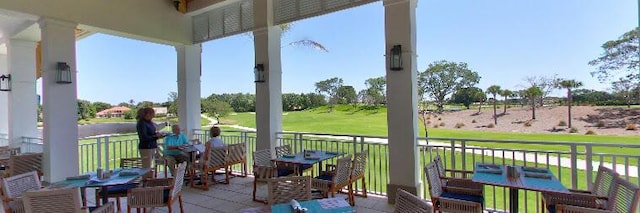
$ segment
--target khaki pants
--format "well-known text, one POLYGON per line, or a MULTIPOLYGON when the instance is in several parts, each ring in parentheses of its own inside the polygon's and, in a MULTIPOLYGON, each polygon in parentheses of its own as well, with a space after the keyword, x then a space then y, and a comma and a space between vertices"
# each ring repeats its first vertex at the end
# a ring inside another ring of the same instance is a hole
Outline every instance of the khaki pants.
MULTIPOLYGON (((151 168, 154 157, 155 151, 157 149, 139 149, 139 152, 142 159, 142 163, 144 168, 151 168)), ((148 173, 143 177, 147 178, 151 178, 153 174, 152 172, 148 173)))
POLYGON ((190 157, 184 154, 180 154, 176 155, 165 155, 164 157, 167 161, 167 165, 172 176, 175 177, 176 163, 188 162, 190 161, 190 157))

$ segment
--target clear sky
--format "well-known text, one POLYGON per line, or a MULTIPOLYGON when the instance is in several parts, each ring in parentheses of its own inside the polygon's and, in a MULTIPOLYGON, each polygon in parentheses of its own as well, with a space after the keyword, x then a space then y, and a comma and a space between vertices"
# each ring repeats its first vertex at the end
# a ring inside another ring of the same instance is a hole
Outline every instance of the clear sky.
MULTIPOLYGON (((419 0, 417 11, 417 31, 418 71, 424 71, 429 63, 438 60, 446 60, 469 63, 470 68, 482 76, 479 87, 484 89, 493 84, 514 90, 523 88, 525 76, 556 75, 562 78, 576 79, 584 83, 584 88, 607 89, 609 85, 600 83, 588 73, 595 69, 586 63, 602 54, 601 46, 605 41, 615 39, 638 25, 638 0, 559 0, 516 1, 510 0, 419 0)), ((313 92, 315 82, 334 77, 341 77, 346 85, 353 85, 357 91, 365 88, 364 82, 367 78, 383 76, 385 72, 384 43, 384 9, 381 2, 371 4, 331 14, 295 22, 292 29, 282 38, 283 93, 313 92), (328 53, 302 47, 292 47, 285 44, 301 39, 310 39, 321 43, 329 49, 328 53)), ((100 34, 96 34, 77 42, 78 94, 80 99, 105 102, 115 104, 132 100, 162 102, 167 100, 169 91, 177 91, 176 62, 176 50, 170 46, 100 34)), ((203 97, 216 93, 254 93, 253 72, 254 61, 253 42, 250 36, 244 34, 203 43, 201 88, 203 97)), ((553 94, 564 94, 559 91, 553 94)))

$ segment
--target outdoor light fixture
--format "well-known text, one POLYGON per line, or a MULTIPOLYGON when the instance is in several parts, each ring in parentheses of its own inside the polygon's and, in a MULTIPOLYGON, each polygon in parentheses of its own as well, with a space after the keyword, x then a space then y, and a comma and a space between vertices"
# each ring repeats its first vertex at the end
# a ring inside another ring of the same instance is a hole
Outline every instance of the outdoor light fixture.
POLYGON ((70 66, 67 63, 63 62, 58 62, 57 65, 57 70, 56 83, 61 84, 68 84, 72 83, 72 74, 70 66))
POLYGON ((0 78, 0 91, 11 91, 11 75, 9 74, 5 75, 1 75, 0 78))
POLYGON ((257 64, 254 68, 255 81, 254 82, 258 83, 265 82, 264 69, 264 65, 262 64, 257 64))
POLYGON ((394 45, 391 50, 390 53, 391 54, 390 59, 390 69, 394 71, 398 71, 403 70, 402 63, 402 54, 401 45, 394 45))

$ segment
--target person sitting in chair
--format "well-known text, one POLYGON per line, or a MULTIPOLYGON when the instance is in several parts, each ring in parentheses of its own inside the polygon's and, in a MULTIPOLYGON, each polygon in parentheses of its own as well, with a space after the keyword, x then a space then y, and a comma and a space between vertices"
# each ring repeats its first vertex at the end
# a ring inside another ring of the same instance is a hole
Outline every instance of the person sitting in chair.
POLYGON ((172 125, 172 135, 169 135, 164 138, 164 151, 163 149, 164 156, 167 161, 167 165, 169 168, 172 176, 174 176, 175 168, 176 163, 181 163, 186 161, 189 162, 190 158, 188 154, 183 152, 179 150, 179 147, 189 143, 189 141, 185 135, 180 132, 181 130, 179 125, 175 124, 176 125, 172 125))

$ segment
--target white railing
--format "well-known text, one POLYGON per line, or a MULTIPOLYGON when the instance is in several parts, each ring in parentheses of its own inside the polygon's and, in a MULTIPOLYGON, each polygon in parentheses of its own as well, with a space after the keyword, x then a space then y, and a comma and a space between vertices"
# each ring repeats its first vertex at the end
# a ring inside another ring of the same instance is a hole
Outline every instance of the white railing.
MULTIPOLYGON (((550 169, 567 188, 584 189, 591 187, 597 166, 602 164, 617 171, 624 178, 640 185, 638 175, 640 171, 640 145, 597 143, 581 143, 537 141, 458 139, 454 138, 418 138, 419 165, 425 165, 438 154, 444 159, 445 167, 453 169, 471 170, 476 162, 546 167, 550 169)), ((292 132, 281 132, 277 136, 280 144, 289 144, 297 152, 307 149, 334 151, 351 154, 365 150, 368 150, 369 158, 366 176, 368 193, 386 196, 386 187, 389 181, 387 137, 375 136, 292 132)), ((84 138, 79 140, 80 172, 94 171, 98 165, 105 169, 115 168, 120 158, 138 156, 137 146, 138 142, 136 134, 84 138)), ((252 154, 256 147, 256 139, 255 132, 247 131, 224 131, 221 137, 226 144, 247 143, 248 165, 252 165, 252 154)), ((485 208, 498 210, 507 208, 508 192, 500 187, 486 186, 485 191, 485 208)), ((521 210, 525 212, 540 212, 538 202, 540 198, 539 193, 527 191, 522 193, 521 210)), ((205 143, 209 139, 207 130, 195 130, 194 137, 205 143)), ((421 175, 423 184, 423 197, 428 198, 428 185, 424 175, 421 175)), ((361 190, 361 184, 356 184, 356 190, 361 190)), ((239 171, 241 167, 237 166, 234 170, 239 171)), ((335 163, 333 159, 326 163, 335 163)), ((422 167, 420 173, 423 174, 422 167)))

